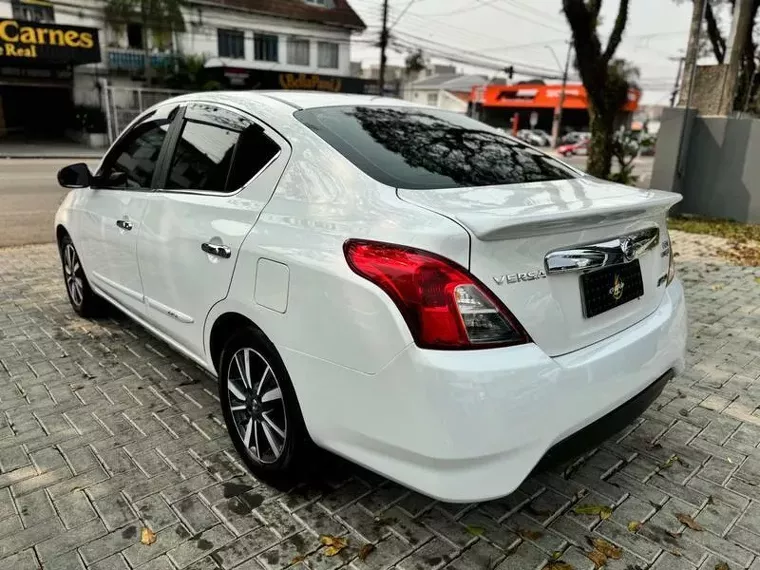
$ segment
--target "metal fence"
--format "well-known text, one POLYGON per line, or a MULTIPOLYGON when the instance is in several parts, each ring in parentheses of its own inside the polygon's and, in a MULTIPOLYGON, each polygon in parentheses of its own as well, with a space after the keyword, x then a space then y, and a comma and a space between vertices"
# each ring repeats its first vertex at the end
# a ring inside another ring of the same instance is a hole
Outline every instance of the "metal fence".
POLYGON ((116 86, 106 84, 103 91, 104 101, 103 106, 105 110, 107 124, 109 143, 113 142, 122 130, 143 111, 156 104, 172 97, 186 93, 185 91, 155 88, 116 86))

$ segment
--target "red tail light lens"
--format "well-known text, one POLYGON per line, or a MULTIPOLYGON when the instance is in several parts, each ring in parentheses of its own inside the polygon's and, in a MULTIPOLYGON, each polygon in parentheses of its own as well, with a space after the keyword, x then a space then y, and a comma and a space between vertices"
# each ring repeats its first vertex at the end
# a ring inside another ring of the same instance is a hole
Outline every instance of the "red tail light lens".
POLYGON ((378 242, 358 240, 348 240, 343 247, 348 264, 354 272, 372 282, 389 295, 401 312, 418 346, 433 349, 470 349, 511 345, 529 342, 529 337, 508 310, 479 282, 463 268, 451 261, 431 253, 411 248, 378 242))

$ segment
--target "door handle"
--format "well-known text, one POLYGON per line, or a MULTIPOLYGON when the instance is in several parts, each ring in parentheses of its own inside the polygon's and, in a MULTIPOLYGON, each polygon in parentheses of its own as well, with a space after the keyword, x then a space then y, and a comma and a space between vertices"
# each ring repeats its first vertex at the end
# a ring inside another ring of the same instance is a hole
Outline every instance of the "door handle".
POLYGON ((133 229, 133 225, 131 222, 124 220, 118 220, 117 219, 116 224, 119 228, 129 231, 133 229))
POLYGON ((201 243, 201 249, 206 253, 227 259, 231 257, 231 247, 224 245, 212 244, 207 242, 201 243))

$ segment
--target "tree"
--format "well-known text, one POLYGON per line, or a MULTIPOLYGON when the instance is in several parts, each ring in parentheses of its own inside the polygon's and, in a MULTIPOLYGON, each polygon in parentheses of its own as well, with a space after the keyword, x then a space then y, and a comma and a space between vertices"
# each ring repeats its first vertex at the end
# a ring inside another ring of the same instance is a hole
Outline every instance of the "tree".
POLYGON ((405 71, 407 75, 415 75, 427 68, 423 52, 420 49, 406 56, 405 63, 405 71))
MULTIPOLYGON (((734 103, 734 110, 743 110, 750 104, 757 102, 760 89, 760 76, 757 72, 758 44, 755 38, 756 23, 758 12, 760 12, 760 0, 754 0, 750 15, 751 23, 746 41, 737 84, 737 91, 734 103)), ((726 59, 727 41, 728 30, 723 31, 726 26, 721 17, 723 11, 727 6, 733 14, 737 0, 708 0, 705 13, 706 32, 712 54, 719 64, 724 64, 726 59)), ((681 2, 686 0, 675 0, 681 2)))
POLYGON ((576 55, 576 64, 587 93, 591 132, 587 170, 589 174, 602 178, 609 178, 613 153, 613 138, 616 118, 621 108, 627 100, 631 77, 629 75, 631 68, 618 59, 612 59, 621 41, 628 18, 629 0, 620 0, 618 11, 607 45, 603 48, 597 30, 600 12, 603 0, 563 0, 563 10, 573 33, 573 39, 576 55))
POLYGON ((174 32, 182 32, 186 29, 181 9, 184 0, 107 0, 104 10, 106 22, 114 29, 121 29, 130 23, 140 23, 142 31, 142 44, 145 54, 145 79, 150 80, 152 73, 150 51, 148 47, 149 32, 152 33, 153 44, 165 45, 171 42, 174 32))

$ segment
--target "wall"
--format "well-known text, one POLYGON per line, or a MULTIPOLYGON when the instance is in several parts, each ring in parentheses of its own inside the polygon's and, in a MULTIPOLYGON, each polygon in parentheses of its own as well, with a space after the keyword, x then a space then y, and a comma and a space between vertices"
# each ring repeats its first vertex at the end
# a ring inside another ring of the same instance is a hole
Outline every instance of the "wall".
POLYGON ((179 47, 182 52, 188 54, 203 55, 207 58, 218 57, 217 30, 220 28, 245 31, 245 60, 261 69, 298 72, 310 72, 346 76, 350 75, 350 40, 351 34, 349 30, 304 22, 228 10, 221 10, 204 7, 201 11, 197 8, 183 9, 187 31, 180 36, 179 47), (278 53, 279 62, 255 61, 253 37, 255 31, 279 35, 278 53), (310 66, 290 65, 286 63, 288 35, 294 35, 310 40, 310 66), (331 41, 339 44, 339 68, 318 68, 317 45, 318 41, 331 41))
POLYGON ((663 115, 650 187, 680 192, 684 198, 677 212, 760 224, 760 153, 760 119, 736 119, 721 117, 695 117, 687 127, 686 138, 688 145, 684 151, 685 158, 681 176, 677 173, 678 144, 684 117, 684 109, 668 109, 663 115))

